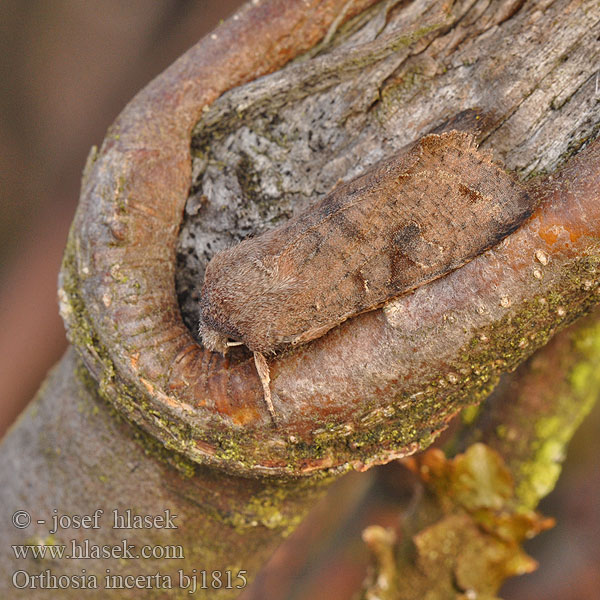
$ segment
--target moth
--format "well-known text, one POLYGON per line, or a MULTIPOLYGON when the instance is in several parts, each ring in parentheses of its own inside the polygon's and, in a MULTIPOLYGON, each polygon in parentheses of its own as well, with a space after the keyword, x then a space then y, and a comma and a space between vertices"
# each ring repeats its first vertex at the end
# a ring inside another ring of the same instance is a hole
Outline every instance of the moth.
POLYGON ((380 162, 355 179, 340 185, 309 209, 276 228, 216 254, 207 265, 201 294, 199 331, 206 348, 225 354, 230 344, 244 344, 252 351, 270 412, 274 416, 269 383, 269 370, 265 357, 318 338, 347 319, 382 306, 386 302, 456 269, 499 242, 518 227, 533 211, 531 199, 514 177, 492 162, 491 154, 478 150, 473 134, 453 130, 439 134, 429 134, 390 158, 380 162))

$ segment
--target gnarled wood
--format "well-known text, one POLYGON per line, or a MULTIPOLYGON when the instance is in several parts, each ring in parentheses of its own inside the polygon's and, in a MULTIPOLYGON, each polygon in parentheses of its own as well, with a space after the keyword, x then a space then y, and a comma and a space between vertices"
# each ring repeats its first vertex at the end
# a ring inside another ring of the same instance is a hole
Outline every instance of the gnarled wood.
MULTIPOLYGON (((527 226, 462 269, 372 313, 355 318, 295 352, 278 357, 270 365, 273 399, 281 426, 273 430, 252 359, 240 351, 225 359, 200 347, 182 323, 173 288, 174 248, 190 174, 187 140, 194 116, 223 89, 243 80, 230 41, 244 45, 240 21, 231 21, 143 92, 117 120, 86 178, 62 277, 62 306, 71 337, 112 402, 139 424, 192 459, 245 473, 309 474, 319 469, 363 467, 423 448, 462 405, 487 392, 500 371, 510 369, 548 339, 556 327, 569 321, 597 301, 597 152, 594 148, 560 175, 561 187, 549 179, 530 184, 542 205, 527 226)), ((480 112, 457 120, 456 128, 476 129, 479 139, 510 167, 517 167, 506 151, 506 127, 512 123, 512 140, 526 139, 528 131, 558 124, 553 114, 543 124, 531 119, 515 130, 514 119, 538 85, 568 73, 597 54, 593 2, 572 8, 554 3, 542 16, 534 5, 492 4, 481 16, 471 4, 441 5, 433 2, 413 5, 390 3, 373 8, 371 19, 341 32, 329 53, 296 63, 271 76, 223 95, 200 122, 194 148, 209 136, 212 143, 202 151, 208 192, 205 210, 196 210, 208 230, 223 222, 222 209, 229 196, 215 177, 214 158, 229 148, 226 161, 247 186, 253 169, 241 166, 239 155, 249 152, 249 138, 259 148, 280 144, 283 152, 273 149, 272 160, 287 160, 304 178, 305 202, 350 170, 360 171, 395 147, 432 129, 471 105, 484 104, 480 112), (289 132, 301 124, 280 120, 290 112, 307 117, 306 129, 327 132, 331 144, 315 141, 318 152, 307 153, 307 138, 289 132), (537 58, 540 44, 556 62, 542 61, 528 80, 522 79, 522 55, 537 58), (426 84, 413 84, 411 98, 405 98, 407 71, 416 65, 428 64, 426 84), (498 64, 496 52, 509 52, 506 39, 516 40, 520 58, 498 64), (321 174, 311 184, 307 163, 321 174), (361 164, 353 164, 352 157, 362 156, 361 164), (310 114, 325 116, 312 123, 310 114)), ((594 83, 578 74, 569 84, 574 88, 568 105, 587 106, 581 95, 594 83)), ((269 202, 268 216, 275 217, 274 204, 291 202, 286 186, 297 189, 297 174, 269 202)), ((251 55, 242 51, 249 77, 255 74, 251 55)), ((594 105, 588 107, 588 137, 593 134, 594 105)), ((569 132, 563 131, 557 147, 568 147, 569 132)), ((233 200, 228 214, 237 219, 239 205, 233 200)), ((264 18, 270 2, 255 9, 264 18)), ((255 206, 270 195, 255 193, 255 206)), ((522 160, 518 169, 524 173, 532 168, 522 160)), ((251 191, 242 189, 242 201, 247 202, 251 191)), ((318 15, 332 7, 319 3, 318 15)), ((579 132, 575 121, 569 135, 579 132)))

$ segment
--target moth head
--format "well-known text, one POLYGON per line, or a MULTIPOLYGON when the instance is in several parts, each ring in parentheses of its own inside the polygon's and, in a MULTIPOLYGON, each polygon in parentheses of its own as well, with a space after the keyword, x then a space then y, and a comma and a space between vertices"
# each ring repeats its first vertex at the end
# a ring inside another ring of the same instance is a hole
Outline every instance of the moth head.
POLYGON ((202 339, 203 344, 209 351, 218 352, 225 356, 230 348, 236 346, 243 345, 243 342, 233 340, 225 334, 209 326, 202 320, 199 321, 199 333, 202 339))

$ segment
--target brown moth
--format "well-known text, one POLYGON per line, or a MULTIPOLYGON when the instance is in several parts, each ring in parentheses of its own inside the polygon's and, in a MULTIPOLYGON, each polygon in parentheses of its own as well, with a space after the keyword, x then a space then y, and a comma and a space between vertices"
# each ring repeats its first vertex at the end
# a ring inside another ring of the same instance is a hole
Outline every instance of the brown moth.
POLYGON ((264 356, 318 338, 350 317, 378 308, 386 302, 454 270, 496 244, 513 231, 531 214, 533 207, 528 195, 513 177, 492 162, 490 154, 479 151, 471 134, 456 131, 429 134, 398 154, 377 164, 359 177, 339 186, 308 210, 275 229, 216 254, 207 266, 201 296, 201 319, 199 328, 204 344, 208 349, 225 353, 232 340, 245 344, 253 352, 271 414, 267 364, 264 356))

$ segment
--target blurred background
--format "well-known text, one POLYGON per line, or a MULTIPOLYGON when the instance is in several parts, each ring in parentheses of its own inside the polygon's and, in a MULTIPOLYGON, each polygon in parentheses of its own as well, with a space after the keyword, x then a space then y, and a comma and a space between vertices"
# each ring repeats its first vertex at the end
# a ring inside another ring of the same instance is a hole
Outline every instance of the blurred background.
MULTIPOLYGON (((0 15, 0 317, 0 437, 35 393, 47 372, 67 347, 56 301, 56 282, 61 256, 78 197, 80 177, 90 147, 101 142, 108 126, 135 93, 243 2, 236 0, 104 0, 97 2, 78 0, 1 0, 0 15)), ((402 477, 397 466, 392 465, 363 474, 353 474, 340 482, 332 492, 345 502, 325 500, 293 536, 283 545, 245 598, 294 599, 323 598, 325 588, 328 600, 348 600, 364 576, 368 556, 359 534, 370 523, 390 524, 396 520, 397 480, 402 477)), ((535 540, 528 550, 543 564, 537 573, 513 580, 504 590, 505 599, 541 598, 561 600, 600 598, 600 410, 599 404, 575 437, 559 487, 541 506, 543 513, 557 517, 558 526, 535 540)))

